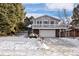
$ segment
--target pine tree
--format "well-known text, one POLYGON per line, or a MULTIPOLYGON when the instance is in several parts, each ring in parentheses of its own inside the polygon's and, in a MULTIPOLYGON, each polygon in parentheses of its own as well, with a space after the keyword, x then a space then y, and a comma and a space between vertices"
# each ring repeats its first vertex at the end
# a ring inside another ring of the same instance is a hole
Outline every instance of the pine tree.
POLYGON ((71 24, 74 26, 77 26, 79 23, 79 5, 76 5, 78 6, 73 9, 73 14, 72 18, 73 20, 71 24))
POLYGON ((23 5, 19 3, 1 3, 0 6, 0 35, 7 35, 8 33, 8 35, 19 31, 23 28, 18 28, 21 26, 18 24, 23 24, 24 22, 24 20, 25 14, 23 5))

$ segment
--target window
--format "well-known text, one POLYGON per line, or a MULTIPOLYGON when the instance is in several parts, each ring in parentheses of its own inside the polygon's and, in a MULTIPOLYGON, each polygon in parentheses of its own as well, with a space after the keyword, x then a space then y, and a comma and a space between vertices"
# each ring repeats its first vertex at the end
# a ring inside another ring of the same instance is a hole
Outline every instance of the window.
POLYGON ((51 21, 51 24, 54 24, 54 21, 51 21))
POLYGON ((39 24, 39 21, 37 21, 37 24, 39 24))
POLYGON ((42 24, 42 21, 40 21, 40 24, 42 24))
POLYGON ((44 21, 44 24, 48 24, 48 21, 44 21))
POLYGON ((42 24, 42 21, 37 21, 37 24, 42 24))

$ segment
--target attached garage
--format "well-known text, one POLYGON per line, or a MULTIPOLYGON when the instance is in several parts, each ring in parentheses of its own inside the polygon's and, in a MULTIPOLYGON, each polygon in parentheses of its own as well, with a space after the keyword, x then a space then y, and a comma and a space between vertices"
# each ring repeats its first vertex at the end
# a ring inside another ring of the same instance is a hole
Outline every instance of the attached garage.
POLYGON ((49 30, 45 29, 47 30, 39 30, 39 36, 42 37, 56 37, 55 32, 55 30, 49 30))

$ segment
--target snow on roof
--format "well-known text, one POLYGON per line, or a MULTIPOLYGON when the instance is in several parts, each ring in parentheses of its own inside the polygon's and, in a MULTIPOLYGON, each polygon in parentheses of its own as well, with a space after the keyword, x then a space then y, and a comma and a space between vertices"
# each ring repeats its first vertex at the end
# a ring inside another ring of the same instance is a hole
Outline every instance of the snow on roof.
POLYGON ((26 27, 30 28, 32 27, 32 26, 31 24, 26 27))
POLYGON ((62 20, 59 22, 57 23, 60 25, 65 25, 64 21, 62 20))

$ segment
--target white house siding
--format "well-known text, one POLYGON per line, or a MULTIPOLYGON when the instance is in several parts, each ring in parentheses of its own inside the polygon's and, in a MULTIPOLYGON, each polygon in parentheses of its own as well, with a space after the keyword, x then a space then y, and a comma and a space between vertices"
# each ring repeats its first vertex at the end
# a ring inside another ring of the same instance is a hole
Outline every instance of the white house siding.
POLYGON ((42 37, 56 37, 55 32, 55 30, 39 30, 39 36, 42 37))
POLYGON ((30 20, 34 22, 32 23, 37 25, 37 21, 42 21, 42 26, 44 23, 44 21, 48 21, 48 25, 49 23, 50 25, 51 21, 54 21, 54 24, 58 24, 59 20, 54 18, 55 17, 51 17, 46 15, 40 17, 30 20))
POLYGON ((56 37, 57 36, 56 31, 56 29, 60 30, 61 29, 67 29, 67 27, 66 26, 62 24, 63 25, 59 25, 60 20, 50 16, 44 15, 45 16, 41 16, 37 18, 30 20, 33 21, 32 28, 33 30, 36 29, 40 31, 36 31, 34 32, 39 32, 39 37, 56 37), (40 21, 41 21, 41 22, 40 23, 40 21), (46 21, 47 21, 47 22, 46 23, 46 21), (53 22, 53 23, 52 24, 52 22, 53 22))

